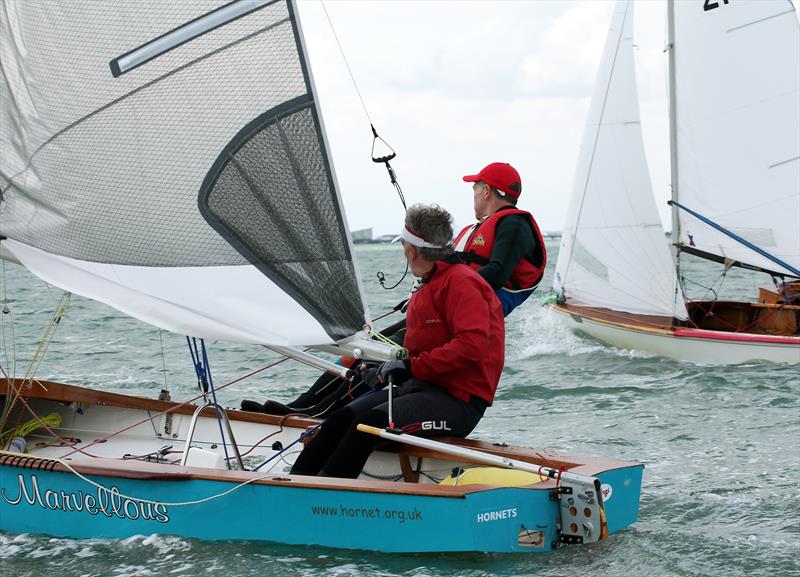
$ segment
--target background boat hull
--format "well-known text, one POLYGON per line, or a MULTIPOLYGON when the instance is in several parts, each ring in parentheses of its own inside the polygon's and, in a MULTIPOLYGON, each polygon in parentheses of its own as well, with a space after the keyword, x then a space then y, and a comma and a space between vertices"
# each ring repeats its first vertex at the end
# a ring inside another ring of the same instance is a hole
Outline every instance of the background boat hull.
POLYGON ((674 331, 630 324, 614 323, 580 314, 557 305, 550 307, 557 317, 571 329, 616 347, 645 351, 673 359, 686 361, 698 364, 738 364, 755 360, 764 360, 778 363, 793 364, 800 363, 800 338, 789 337, 781 339, 788 342, 771 342, 767 340, 748 340, 746 335, 737 334, 734 339, 732 334, 719 331, 695 330, 686 328, 674 331))

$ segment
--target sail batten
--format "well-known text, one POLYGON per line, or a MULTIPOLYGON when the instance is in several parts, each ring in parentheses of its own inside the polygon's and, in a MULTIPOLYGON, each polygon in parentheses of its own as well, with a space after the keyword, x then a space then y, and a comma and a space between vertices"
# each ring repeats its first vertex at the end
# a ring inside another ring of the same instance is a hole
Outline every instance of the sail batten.
POLYGON ((289 345, 325 344, 361 330, 368 314, 324 137, 291 5, 285 0, 228 2, 200 0, 189 3, 140 2, 113 6, 108 3, 10 2, 0 17, 0 169, 2 188, 0 219, 5 247, 29 269, 57 286, 106 303, 144 321, 178 333, 237 341, 289 345), (140 61, 115 78, 108 62, 192 22, 203 22, 202 33, 140 61), (209 222, 203 203, 222 190, 246 209, 229 223, 209 222), (221 23, 207 16, 228 10, 237 14, 221 23))
POLYGON ((201 35, 261 8, 279 0, 252 0, 244 1, 240 0, 231 2, 211 12, 184 24, 173 30, 157 38, 147 42, 141 46, 114 59, 110 62, 111 74, 117 77, 201 35))

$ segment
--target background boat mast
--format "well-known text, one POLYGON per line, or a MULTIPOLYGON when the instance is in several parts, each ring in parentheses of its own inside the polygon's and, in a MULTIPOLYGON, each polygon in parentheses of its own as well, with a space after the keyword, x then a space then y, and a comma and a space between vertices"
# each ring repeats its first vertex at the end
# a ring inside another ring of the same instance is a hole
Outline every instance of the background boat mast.
MULTIPOLYGON (((668 81, 670 150, 671 200, 675 202, 679 201, 678 178, 677 131, 677 110, 675 60, 675 13, 674 0, 667 0, 668 53, 669 61, 668 81)), ((671 207, 671 239, 676 271, 676 295, 683 293, 679 290, 680 283, 680 248, 681 236, 679 216, 679 208, 673 203, 671 207)))

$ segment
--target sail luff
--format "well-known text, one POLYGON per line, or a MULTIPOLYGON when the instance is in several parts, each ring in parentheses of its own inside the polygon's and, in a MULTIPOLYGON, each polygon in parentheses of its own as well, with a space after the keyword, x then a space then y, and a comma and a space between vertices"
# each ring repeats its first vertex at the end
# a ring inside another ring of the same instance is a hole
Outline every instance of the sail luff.
MULTIPOLYGON (((614 56, 610 64, 611 68, 608 74, 608 78, 600 107, 598 123, 592 139, 592 148, 582 184, 576 179, 576 186, 581 185, 582 191, 577 200, 578 204, 577 213, 571 229, 565 228, 564 232, 570 231, 568 250, 560 280, 560 291, 563 297, 563 288, 568 282, 570 269, 573 261, 573 253, 577 238, 577 232, 580 227, 584 204, 589 186, 591 174, 598 142, 605 109, 613 77, 614 67, 616 63, 616 55, 619 51, 624 31, 625 21, 629 14, 630 0, 625 3, 625 8, 616 41, 616 45, 614 49, 614 56)), ((606 43, 610 44, 612 37, 610 33, 606 43)), ((586 134, 589 135, 589 127, 587 123, 586 134)), ((585 145, 586 137, 583 139, 585 145)))
MULTIPOLYGON (((289 10, 293 16, 292 21, 295 28, 299 52, 304 63, 304 70, 309 88, 315 102, 319 101, 316 85, 314 81, 312 69, 308 60, 308 53, 300 19, 297 16, 297 0, 289 0, 289 10)), ((332 188, 340 208, 341 230, 345 232, 344 238, 349 254, 354 256, 355 252, 345 209, 342 198, 334 164, 330 161, 329 165, 332 188)), ((366 325, 372 322, 368 307, 368 303, 363 285, 360 281, 362 277, 357 259, 353 257, 352 262, 356 278, 360 280, 357 285, 364 310, 364 321, 366 325)), ((332 158, 330 147, 322 114, 317 114, 316 117, 324 150, 328 158, 332 158)))

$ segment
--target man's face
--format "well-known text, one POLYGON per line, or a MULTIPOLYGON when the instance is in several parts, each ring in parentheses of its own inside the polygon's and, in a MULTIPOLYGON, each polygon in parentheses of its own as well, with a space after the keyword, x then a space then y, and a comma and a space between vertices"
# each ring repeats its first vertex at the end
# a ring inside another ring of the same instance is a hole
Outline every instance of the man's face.
POLYGON ((475 218, 479 220, 484 216, 483 213, 487 204, 486 197, 486 192, 489 186, 484 183, 480 181, 473 183, 473 194, 475 218))
POLYGON ((401 241, 403 245, 405 257, 409 266, 409 268, 414 276, 421 277, 422 273, 419 269, 416 257, 417 257, 417 249, 412 245, 405 241, 401 241))

